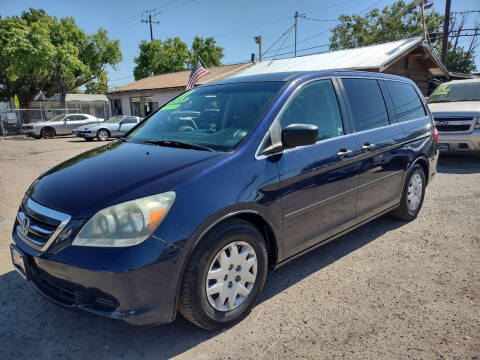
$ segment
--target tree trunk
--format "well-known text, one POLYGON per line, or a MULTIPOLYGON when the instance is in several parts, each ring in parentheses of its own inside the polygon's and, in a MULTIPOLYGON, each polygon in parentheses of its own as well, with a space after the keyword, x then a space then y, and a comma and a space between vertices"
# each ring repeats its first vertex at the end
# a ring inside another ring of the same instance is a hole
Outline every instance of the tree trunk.
POLYGON ((17 124, 19 123, 20 125, 24 123, 28 124, 29 123, 31 122, 30 103, 20 103, 20 108, 22 109, 21 111, 17 111, 18 116, 19 115, 17 119, 17 124))
POLYGON ((58 79, 57 83, 58 85, 59 93, 60 107, 61 109, 65 109, 66 107, 66 97, 67 91, 65 83, 61 80, 63 79, 58 79))

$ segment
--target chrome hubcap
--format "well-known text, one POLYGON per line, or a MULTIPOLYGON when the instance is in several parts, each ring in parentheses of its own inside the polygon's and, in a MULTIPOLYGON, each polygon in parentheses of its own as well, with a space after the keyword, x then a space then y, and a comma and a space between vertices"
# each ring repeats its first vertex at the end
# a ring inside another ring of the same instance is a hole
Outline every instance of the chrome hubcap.
POLYGON ((103 141, 104 141, 108 139, 108 136, 106 132, 104 131, 100 131, 99 134, 99 138, 103 141))
POLYGON ((209 268, 205 285, 207 298, 211 306, 217 310, 222 311, 229 311, 238 307, 248 296, 253 288, 256 279, 257 271, 257 259, 256 254, 252 246, 245 242, 241 241, 237 241, 228 244, 216 254, 209 268))
POLYGON ((411 178, 408 187, 408 197, 407 195, 408 206, 411 211, 415 211, 418 207, 422 199, 423 185, 421 176, 417 173, 415 173, 411 178))

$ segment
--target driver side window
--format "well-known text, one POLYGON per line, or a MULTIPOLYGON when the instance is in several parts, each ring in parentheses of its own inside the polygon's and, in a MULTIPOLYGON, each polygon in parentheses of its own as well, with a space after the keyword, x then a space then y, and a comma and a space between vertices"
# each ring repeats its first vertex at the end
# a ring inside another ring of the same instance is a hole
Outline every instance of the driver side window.
POLYGON ((322 140, 339 136, 344 135, 344 129, 337 99, 333 85, 331 80, 320 80, 308 84, 301 88, 293 97, 287 105, 280 117, 280 125, 282 129, 292 124, 309 124, 317 126, 319 130, 317 139, 322 140))

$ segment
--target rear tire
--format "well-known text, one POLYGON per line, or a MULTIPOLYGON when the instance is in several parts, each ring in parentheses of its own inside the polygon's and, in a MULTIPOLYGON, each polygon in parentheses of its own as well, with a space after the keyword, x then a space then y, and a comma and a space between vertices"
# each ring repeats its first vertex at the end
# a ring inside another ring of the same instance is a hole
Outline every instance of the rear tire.
POLYGON ((200 327, 211 330, 223 328, 235 324, 247 316, 261 293, 265 282, 268 264, 268 257, 264 238, 257 228, 248 222, 241 220, 230 220, 217 226, 204 237, 193 252, 187 264, 181 286, 179 302, 179 311, 186 319, 200 327), (218 280, 212 279, 212 275, 215 279, 218 275, 218 280), (215 289, 219 289, 217 294, 215 289))
POLYGON ((110 138, 110 134, 108 130, 104 129, 102 129, 97 132, 97 136, 96 136, 98 140, 102 141, 106 141, 110 138))
POLYGON ((404 186, 401 199, 400 206, 391 212, 392 216, 400 220, 406 221, 410 221, 416 218, 422 207, 424 199, 426 184, 426 177, 423 169, 419 164, 414 164, 409 171, 404 186))

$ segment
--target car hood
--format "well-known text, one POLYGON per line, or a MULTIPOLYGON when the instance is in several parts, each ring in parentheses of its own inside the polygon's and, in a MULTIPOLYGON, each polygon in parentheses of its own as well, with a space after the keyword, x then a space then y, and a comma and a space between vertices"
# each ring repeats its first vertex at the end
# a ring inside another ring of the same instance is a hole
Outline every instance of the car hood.
POLYGON ((88 151, 70 159, 52 168, 38 178, 31 186, 28 191, 28 195, 34 200, 43 205, 68 214, 75 218, 88 218, 101 209, 121 202, 173 190, 180 184, 204 171, 229 155, 224 153, 174 148, 127 142, 117 141, 110 144, 88 151))
POLYGON ((64 121, 39 121, 41 122, 36 122, 28 124, 29 125, 33 125, 39 127, 50 126, 54 126, 63 125, 64 123, 64 121))
POLYGON ((88 131, 97 130, 101 127, 111 128, 108 126, 113 124, 96 123, 96 124, 87 125, 83 125, 74 129, 73 131, 77 131, 78 130, 83 131, 87 130, 88 131))
POLYGON ((451 112, 467 114, 474 113, 480 113, 480 101, 466 101, 462 102, 452 102, 432 103, 428 104, 429 107, 432 113, 449 113, 451 112))

